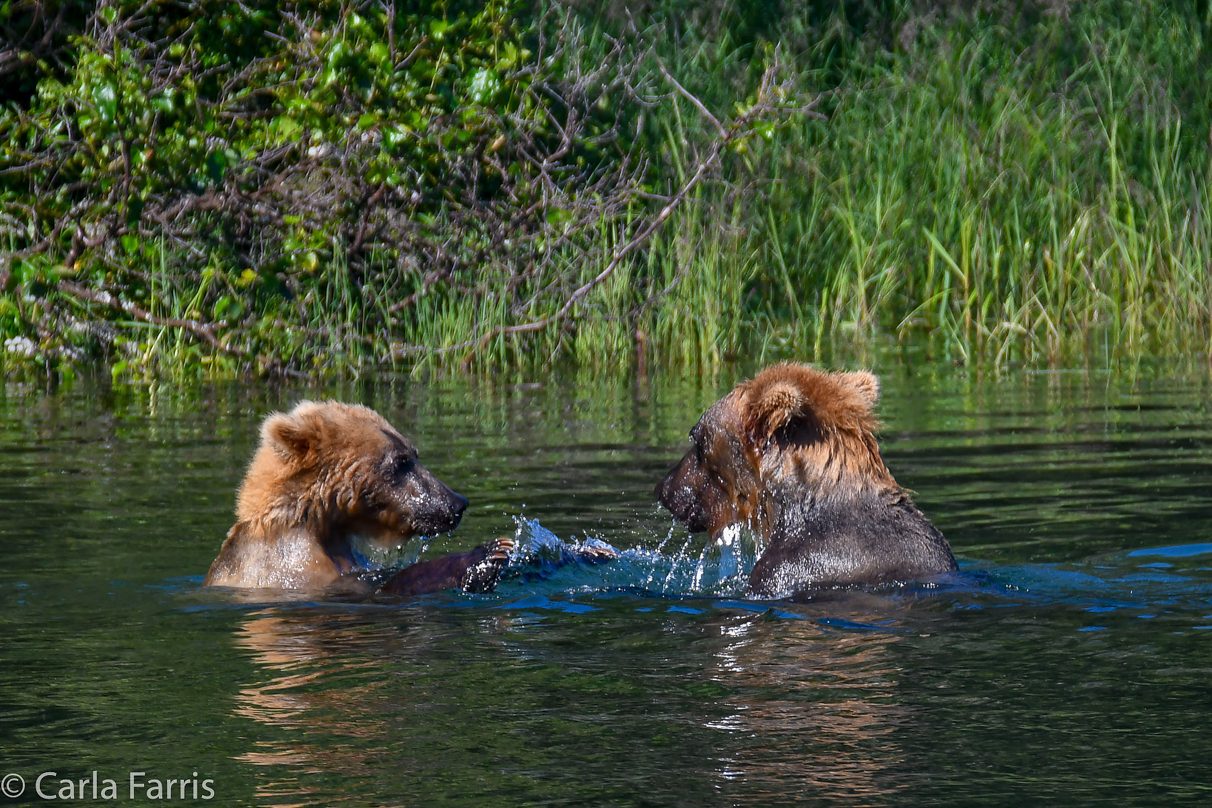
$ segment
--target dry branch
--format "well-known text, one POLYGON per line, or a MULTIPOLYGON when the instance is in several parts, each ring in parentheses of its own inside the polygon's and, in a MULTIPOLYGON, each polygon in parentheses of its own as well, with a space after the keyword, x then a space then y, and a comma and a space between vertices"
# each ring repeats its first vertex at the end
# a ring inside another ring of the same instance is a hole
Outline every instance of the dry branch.
POLYGON ((461 361, 465 365, 496 337, 538 332, 570 318, 577 303, 612 275, 620 265, 649 240, 702 182, 708 178, 717 167, 722 154, 729 146, 753 133, 755 123, 775 119, 781 120, 793 114, 817 114, 812 111, 817 99, 796 107, 787 106, 783 100, 790 93, 787 85, 775 83, 780 69, 777 61, 766 68, 761 80, 756 103, 725 125, 695 96, 683 87, 657 58, 658 70, 680 95, 685 98, 710 122, 717 133, 706 153, 699 159, 692 175, 648 222, 642 225, 624 246, 616 250, 603 270, 571 293, 556 312, 545 317, 519 324, 494 326, 476 337, 443 347, 402 346, 395 348, 384 361, 389 361, 423 353, 441 354, 468 351, 461 361))
POLYGON ((194 320, 155 315, 128 301, 123 301, 107 292, 90 289, 68 281, 60 281, 58 285, 59 291, 85 302, 105 306, 129 316, 141 322, 160 327, 185 330, 204 341, 220 352, 243 359, 255 359, 262 368, 300 378, 306 378, 306 374, 283 368, 276 362, 264 356, 251 356, 247 350, 224 341, 216 336, 212 325, 194 320))

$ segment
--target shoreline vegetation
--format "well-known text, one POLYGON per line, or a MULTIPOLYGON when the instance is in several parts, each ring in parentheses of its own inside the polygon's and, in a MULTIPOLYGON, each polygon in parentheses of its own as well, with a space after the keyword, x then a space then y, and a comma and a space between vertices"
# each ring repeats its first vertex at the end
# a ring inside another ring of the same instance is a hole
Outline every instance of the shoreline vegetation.
POLYGON ((983 367, 1072 367, 1166 358, 1212 359, 1212 13, 1209 3, 1108 0, 949 4, 937 0, 587 3, 346 1, 313 3, 15 0, 0 7, 0 333, 4 371, 70 375, 102 366, 118 377, 343 376, 390 370, 528 371, 564 362, 591 369, 708 369, 737 359, 797 357, 829 362, 875 346, 910 345, 931 359, 983 367))

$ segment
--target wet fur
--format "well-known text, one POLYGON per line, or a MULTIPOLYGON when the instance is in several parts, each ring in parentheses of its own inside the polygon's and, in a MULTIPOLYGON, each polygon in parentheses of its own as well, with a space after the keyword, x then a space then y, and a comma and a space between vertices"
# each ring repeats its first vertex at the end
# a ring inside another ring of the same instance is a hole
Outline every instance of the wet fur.
MULTIPOLYGON (((305 590, 322 589, 347 584, 350 574, 360 571, 350 542, 358 537, 393 547, 420 535, 431 535, 455 529, 468 502, 446 486, 418 462, 416 449, 380 415, 365 407, 334 402, 304 402, 289 413, 270 415, 262 426, 261 441, 238 495, 236 521, 203 583, 208 586, 305 590)), ((512 539, 405 568, 397 588, 414 594, 467 584, 483 592, 496 581, 485 571, 474 577, 468 572, 485 564, 503 566, 501 546, 512 548, 512 539)))
POLYGON ((749 578, 754 595, 781 596, 809 587, 919 579, 957 568, 946 540, 915 506, 884 465, 874 433, 879 425, 872 411, 880 392, 877 378, 868 372, 826 373, 807 366, 785 363, 768 368, 712 405, 691 432, 692 448, 656 488, 657 499, 693 531, 707 531, 714 537, 730 524, 747 523, 768 543, 749 578))
POLYGON ((399 572, 379 589, 382 594, 396 596, 411 596, 449 588, 455 588, 474 593, 492 592, 499 581, 514 549, 514 541, 510 538, 500 538, 465 553, 455 553, 413 565, 399 572))

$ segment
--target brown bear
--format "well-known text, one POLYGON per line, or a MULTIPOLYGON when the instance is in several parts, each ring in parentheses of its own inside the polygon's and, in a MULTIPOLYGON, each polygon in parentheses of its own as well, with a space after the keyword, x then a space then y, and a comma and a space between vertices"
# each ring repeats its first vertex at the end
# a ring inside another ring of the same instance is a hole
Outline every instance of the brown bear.
POLYGON ((694 446, 656 487, 656 498, 693 532, 709 531, 714 539, 729 525, 747 522, 766 545, 749 577, 751 593, 760 596, 783 596, 813 587, 921 579, 958 568, 947 541, 917 508, 883 463, 874 433, 879 424, 871 411, 879 396, 879 381, 869 372, 826 373, 804 365, 784 363, 766 369, 712 405, 689 434, 694 446))
MULTIPOLYGON (((382 417, 367 407, 333 402, 315 403, 304 400, 288 414, 271 414, 262 425, 260 444, 239 491, 236 521, 203 583, 207 586, 315 590, 356 581, 360 568, 352 543, 356 537, 385 546, 397 546, 415 536, 438 534, 456 528, 468 503, 419 463, 416 449, 382 417)), ((405 568, 382 584, 380 591, 395 595, 412 595, 452 588, 490 592, 508 560, 514 541, 507 538, 405 568)))

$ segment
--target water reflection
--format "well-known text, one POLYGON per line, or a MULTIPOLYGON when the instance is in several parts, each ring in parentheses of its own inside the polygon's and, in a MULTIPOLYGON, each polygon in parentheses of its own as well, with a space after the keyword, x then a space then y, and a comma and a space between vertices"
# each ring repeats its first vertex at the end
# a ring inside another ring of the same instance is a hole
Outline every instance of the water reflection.
POLYGON ((377 722, 369 721, 360 706, 368 702, 373 684, 356 680, 356 672, 373 667, 372 663, 347 653, 352 629, 332 624, 332 619, 302 612, 288 613, 272 608, 250 614, 239 626, 234 643, 249 653, 271 678, 242 685, 235 696, 235 715, 284 731, 282 740, 258 740, 251 749, 234 756, 236 760, 259 767, 255 795, 262 805, 281 807, 330 802, 322 790, 298 775, 302 772, 328 772, 338 776, 367 777, 366 752, 349 739, 358 739, 381 743, 386 740, 385 729, 377 722), (337 665, 346 686, 335 687, 328 680, 337 665), (323 732, 326 740, 321 747, 307 738, 323 732))
MULTIPOLYGON (((717 770, 722 792, 743 792, 749 801, 765 804, 788 801, 789 796, 838 804, 873 804, 896 793, 905 785, 894 776, 905 757, 894 732, 910 715, 899 702, 897 668, 887 649, 902 637, 892 632, 825 632, 813 622, 782 620, 775 629, 760 618, 719 626, 727 641, 716 653, 712 677, 730 690, 724 701, 730 714, 708 725, 732 736, 734 745, 717 770)), ((843 610, 856 622, 873 618, 869 613, 843 610)))
POLYGON ((614 598, 586 613, 541 608, 537 598, 511 603, 434 603, 399 612, 371 607, 343 611, 321 606, 273 606, 246 613, 236 627, 235 642, 265 674, 239 686, 233 714, 275 730, 234 757, 257 768, 256 796, 264 805, 360 803, 389 792, 403 804, 427 804, 418 790, 428 775, 456 781, 475 772, 472 792, 485 789, 484 770, 498 771, 504 780, 483 793, 558 801, 586 792, 697 794, 698 804, 778 804, 792 795, 823 804, 883 804, 905 788, 904 759, 896 731, 913 717, 902 701, 895 645, 904 638, 905 603, 858 593, 825 604, 793 604, 766 612, 735 609, 736 602, 614 598), (563 757, 570 768, 552 783, 548 767, 563 757), (358 784, 355 798, 331 789, 334 782, 358 784), (586 765, 595 758, 614 761, 609 767, 586 765), (402 790, 383 791, 393 779, 402 790))

